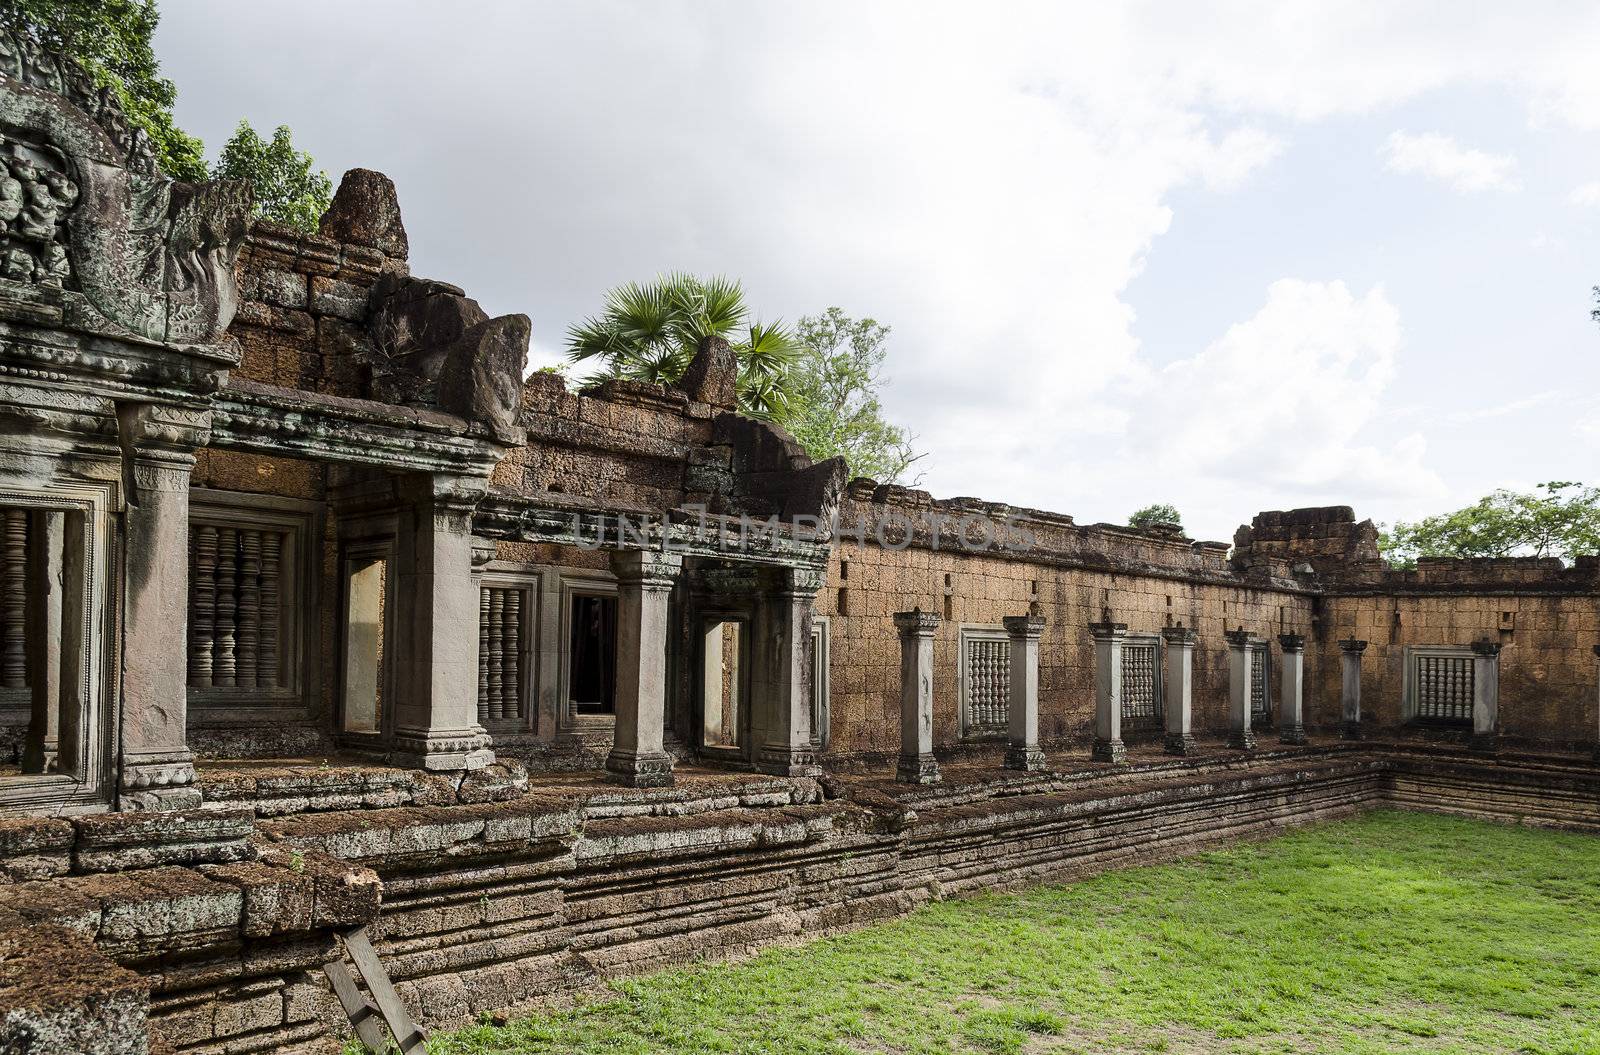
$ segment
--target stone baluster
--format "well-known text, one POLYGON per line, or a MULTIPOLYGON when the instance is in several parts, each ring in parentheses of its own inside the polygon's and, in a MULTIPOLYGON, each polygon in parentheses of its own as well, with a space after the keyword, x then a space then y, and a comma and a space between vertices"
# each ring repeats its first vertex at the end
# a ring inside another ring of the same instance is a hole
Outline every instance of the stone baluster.
POLYGON ((1473 727, 1472 746, 1477 750, 1491 751, 1496 748, 1498 736, 1499 655, 1502 647, 1499 642, 1485 639, 1473 643, 1474 671, 1472 706, 1473 727))
POLYGON ((264 687, 280 688, 285 685, 280 654, 282 588, 281 584, 283 533, 268 530, 261 535, 260 617, 259 648, 257 667, 258 684, 264 687))
POLYGON ((901 740, 896 779, 901 782, 919 784, 938 783, 942 778, 933 751, 933 716, 934 638, 940 623, 939 615, 917 609, 894 613, 894 622, 901 637, 901 740))
POLYGON ((1282 654, 1279 730, 1279 739, 1282 744, 1302 745, 1307 742, 1304 714, 1303 681, 1305 640, 1303 635, 1286 633, 1278 636, 1282 654))
POLYGON ((768 704, 763 721, 759 723, 761 738, 756 756, 757 768, 762 772, 788 776, 815 776, 821 772, 812 735, 810 646, 815 597, 825 581, 819 568, 787 568, 780 571, 781 580, 766 607, 767 615, 761 645, 764 655, 762 662, 768 704))
POLYGON ((1368 645, 1367 641, 1353 638, 1338 641, 1341 652, 1341 739, 1354 740, 1361 738, 1361 691, 1362 657, 1368 645))
POLYGON ((1175 626, 1162 629, 1162 636, 1166 646, 1166 680, 1163 697, 1165 734, 1165 750, 1171 754, 1183 756, 1194 752, 1196 744, 1192 728, 1193 656, 1198 634, 1191 628, 1175 626))
POLYGON ((610 560, 618 579, 617 626, 617 655, 615 693, 616 728, 614 745, 604 764, 610 780, 632 787, 662 787, 674 784, 673 761, 665 750, 667 632, 670 595, 683 566, 681 554, 631 550, 614 552, 610 560))
POLYGON ((238 543, 236 530, 229 528, 218 528, 217 533, 218 558, 216 575, 215 638, 213 661, 213 684, 222 687, 233 687, 236 683, 236 635, 237 603, 236 584, 238 543))
POLYGON ((490 667, 492 624, 492 600, 493 592, 492 588, 482 587, 479 592, 479 637, 477 698, 480 723, 488 719, 488 709, 491 698, 489 686, 490 682, 490 667))
POLYGON ((1096 667, 1095 690, 1096 708, 1092 757, 1094 761, 1121 763, 1126 761, 1126 748, 1121 736, 1122 686, 1122 649, 1126 634, 1126 624, 1104 621, 1088 626, 1094 641, 1096 667))
POLYGON ((487 719, 496 719, 502 716, 500 712, 504 678, 504 591, 492 587, 489 591, 490 601, 488 679, 488 691, 485 710, 487 719))
POLYGON ((189 684, 197 688, 210 688, 213 682, 213 653, 216 630, 217 573, 218 533, 215 527, 200 524, 191 530, 192 566, 189 648, 189 684))
POLYGON ((1256 738, 1252 729, 1252 687, 1255 657, 1250 646, 1250 635, 1242 628, 1225 633, 1229 651, 1230 689, 1230 729, 1228 746, 1241 750, 1253 750, 1256 745, 1256 738))
POLYGON ((238 631, 236 658, 236 685, 243 688, 257 687, 260 649, 260 598, 261 544, 259 531, 246 529, 239 532, 238 631))
POLYGON ((504 626, 502 634, 502 646, 504 653, 502 664, 502 689, 497 717, 501 719, 513 719, 520 716, 522 623, 521 606, 522 595, 520 590, 509 589, 502 591, 505 595, 505 603, 503 608, 504 626))
POLYGON ((0 629, 0 687, 19 689, 26 688, 28 684, 26 632, 27 616, 27 573, 28 513, 21 509, 4 509, 0 525, 0 555, 3 560, 3 582, 0 586, 4 590, 3 623, 0 629))
POLYGON ((24 747, 22 767, 23 773, 40 774, 60 771, 59 761, 63 703, 69 698, 64 691, 63 665, 66 515, 62 512, 41 510, 31 514, 27 590, 30 608, 28 624, 29 678, 31 693, 31 716, 24 747))
POLYGON ((1043 771, 1048 768, 1039 743, 1038 699, 1039 681, 1039 647, 1045 621, 1041 616, 1023 615, 1003 617, 1002 622, 1009 636, 1010 665, 1008 691, 1008 744, 1005 760, 1006 769, 1026 771, 1043 771))

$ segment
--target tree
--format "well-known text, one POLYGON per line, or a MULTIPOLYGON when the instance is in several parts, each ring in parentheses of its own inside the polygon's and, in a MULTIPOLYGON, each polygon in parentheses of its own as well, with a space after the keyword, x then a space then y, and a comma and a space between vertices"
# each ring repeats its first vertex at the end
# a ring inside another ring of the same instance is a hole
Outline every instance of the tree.
POLYGON ((49 49, 76 59, 99 86, 113 91, 131 123, 145 131, 152 143, 164 173, 178 180, 197 181, 206 179, 202 142, 175 126, 172 110, 177 95, 173 82, 162 76, 152 48, 152 37, 160 17, 155 0, 6 0, 0 7, 0 25, 49 49))
POLYGON ((1180 513, 1174 505, 1167 503, 1155 503, 1142 508, 1131 514, 1128 519, 1129 525, 1139 529, 1146 529, 1155 525, 1170 525, 1181 530, 1182 526, 1180 513))
POLYGON ((870 318, 853 319, 837 307, 830 307, 820 316, 804 316, 797 325, 801 352, 791 371, 793 394, 792 413, 782 422, 816 460, 842 455, 855 475, 886 482, 916 484, 921 478, 904 479, 912 466, 926 455, 913 449, 914 434, 885 420, 878 394, 884 382, 881 371, 887 354, 883 345, 891 329, 870 318))
POLYGON ((1573 558, 1579 555, 1600 552, 1600 487, 1586 487, 1576 482, 1554 481, 1536 485, 1538 490, 1529 494, 1500 489, 1461 510, 1427 517, 1414 523, 1401 522, 1380 536, 1380 547, 1386 559, 1396 567, 1413 567, 1419 557, 1467 558, 1520 556, 1573 558))
POLYGON ((314 161, 309 154, 294 148, 288 126, 278 126, 270 141, 263 141, 247 120, 239 123, 233 136, 227 141, 211 173, 214 178, 246 182, 252 187, 255 216, 283 223, 305 233, 314 233, 332 198, 332 182, 325 171, 313 171, 314 161))
POLYGON ((1600 286, 1595 286, 1591 289, 1596 304, 1595 308, 1591 310, 1591 317, 1595 322, 1600 323, 1600 286))
POLYGON ((687 369, 703 336, 714 335, 729 341, 740 363, 738 390, 741 411, 752 416, 781 421, 791 414, 790 369, 800 351, 792 333, 779 322, 768 324, 751 319, 740 283, 720 276, 704 279, 683 273, 667 273, 646 284, 628 283, 608 291, 602 313, 568 329, 568 358, 574 362, 595 361, 601 370, 589 379, 590 384, 616 377, 662 384, 676 383, 687 369))

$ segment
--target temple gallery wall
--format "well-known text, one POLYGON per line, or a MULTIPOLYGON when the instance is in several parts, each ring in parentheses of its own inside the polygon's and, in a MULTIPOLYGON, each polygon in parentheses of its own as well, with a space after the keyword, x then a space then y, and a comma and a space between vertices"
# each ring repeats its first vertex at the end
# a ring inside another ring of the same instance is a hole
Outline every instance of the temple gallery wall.
POLYGON ((1076 521, 1069 516, 849 479, 841 461, 814 462, 783 431, 736 413, 730 349, 708 339, 678 387, 612 381, 580 393, 525 369, 529 320, 490 316, 461 288, 413 275, 395 187, 375 171, 348 172, 316 236, 251 222, 241 188, 169 181, 112 100, 60 59, 8 38, 0 46, 0 1022, 0 1051, 201 1053, 334 1050, 352 1028, 327 967, 367 940, 411 1017, 440 1024, 613 976, 889 917, 936 897, 1061 877, 1386 804, 1589 830, 1600 828, 1600 560, 1427 561, 1398 572, 1379 560, 1374 527, 1344 506, 1258 513, 1227 543, 1076 521))

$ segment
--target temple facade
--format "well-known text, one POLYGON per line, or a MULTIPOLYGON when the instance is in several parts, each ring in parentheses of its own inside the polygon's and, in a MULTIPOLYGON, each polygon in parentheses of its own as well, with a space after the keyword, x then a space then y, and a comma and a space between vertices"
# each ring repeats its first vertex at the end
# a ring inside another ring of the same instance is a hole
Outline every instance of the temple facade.
POLYGON ((1600 559, 1383 563, 1374 526, 1344 506, 1259 513, 1227 543, 849 479, 843 461, 814 462, 783 430, 737 413, 732 351, 708 338, 678 386, 613 381, 579 392, 527 366, 528 318, 490 317, 458 286, 413 276, 395 186, 371 170, 347 172, 316 236, 253 221, 243 187, 168 180, 107 91, 25 40, 0 37, 0 1001, 0 1051, 55 1052, 227 1052, 334 1049, 354 1028, 326 968, 363 934, 417 1022, 446 1023, 624 973, 885 918, 936 897, 1051 878, 1385 804, 1600 830, 1600 559))

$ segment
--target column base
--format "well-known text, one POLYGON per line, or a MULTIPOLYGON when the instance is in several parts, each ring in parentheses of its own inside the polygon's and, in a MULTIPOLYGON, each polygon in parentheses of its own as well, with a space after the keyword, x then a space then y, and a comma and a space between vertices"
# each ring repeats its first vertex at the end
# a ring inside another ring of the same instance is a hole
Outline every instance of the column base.
POLYGON ((672 787, 675 782, 672 757, 664 752, 652 752, 638 753, 613 749, 607 757, 605 764, 606 780, 632 788, 651 788, 672 787))
POLYGON ((769 746, 761 749, 755 761, 756 770, 764 774, 792 777, 815 777, 821 775, 822 769, 818 757, 812 750, 782 746, 775 747, 769 746))
POLYGON ((119 783, 119 807, 131 811, 160 811, 198 808, 203 798, 198 788, 191 754, 186 751, 123 760, 119 783))
POLYGON ((1042 772, 1048 769, 1044 753, 1037 747, 1009 746, 1005 756, 1004 769, 1029 772, 1042 772))
POLYGON ((1361 740, 1361 731, 1359 722, 1346 720, 1341 723, 1340 730, 1340 738, 1344 740, 1361 740))
POLYGON ((1228 742, 1229 747, 1236 750, 1250 751, 1256 749, 1258 741, 1253 731, 1236 731, 1230 734, 1228 742))
POLYGON ((1498 734, 1494 732, 1487 733, 1474 733, 1469 741, 1472 751, 1487 753, 1494 753, 1498 747, 1498 734))
POLYGON ((480 730, 464 730, 459 732, 431 733, 396 732, 391 742, 389 760, 392 765, 435 772, 455 772, 480 769, 495 763, 496 759, 488 734, 480 730))
POLYGON ((1126 762, 1127 754, 1124 742, 1119 739, 1108 740, 1096 738, 1091 751, 1091 760, 1100 762, 1121 763, 1126 762))
POLYGON ((1190 734, 1169 734, 1164 740, 1164 750, 1169 754, 1180 756, 1187 756, 1195 753, 1197 745, 1194 737, 1190 734))
POLYGON ((1284 726, 1280 731, 1279 742, 1288 745, 1305 745, 1308 741, 1304 726, 1300 724, 1284 726))
POLYGON ((900 783, 923 784, 932 784, 941 782, 942 777, 938 764, 931 754, 914 756, 900 756, 895 779, 900 783))

